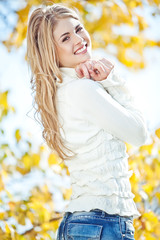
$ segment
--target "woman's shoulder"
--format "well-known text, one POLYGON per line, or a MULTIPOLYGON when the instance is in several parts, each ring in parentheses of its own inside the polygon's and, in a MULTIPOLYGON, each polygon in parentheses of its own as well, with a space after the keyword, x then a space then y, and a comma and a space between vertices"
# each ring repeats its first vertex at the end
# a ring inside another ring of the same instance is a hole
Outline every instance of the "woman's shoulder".
POLYGON ((93 91, 100 87, 102 88, 102 86, 97 82, 91 79, 85 78, 81 78, 83 79, 78 79, 69 83, 70 84, 67 84, 66 88, 66 92, 73 95, 80 94, 82 95, 93 91))

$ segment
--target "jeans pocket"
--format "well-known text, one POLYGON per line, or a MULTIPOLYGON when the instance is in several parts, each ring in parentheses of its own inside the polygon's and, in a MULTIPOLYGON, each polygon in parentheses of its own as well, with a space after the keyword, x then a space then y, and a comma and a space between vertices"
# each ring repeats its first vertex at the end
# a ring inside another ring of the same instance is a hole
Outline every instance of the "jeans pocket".
POLYGON ((103 226, 100 225, 79 223, 68 223, 67 232, 67 239, 70 240, 92 240, 92 239, 96 240, 100 240, 102 230, 103 226))
POLYGON ((125 233, 125 237, 128 239, 130 239, 134 240, 134 237, 135 229, 133 225, 133 222, 129 220, 128 219, 125 223, 126 227, 125 233))

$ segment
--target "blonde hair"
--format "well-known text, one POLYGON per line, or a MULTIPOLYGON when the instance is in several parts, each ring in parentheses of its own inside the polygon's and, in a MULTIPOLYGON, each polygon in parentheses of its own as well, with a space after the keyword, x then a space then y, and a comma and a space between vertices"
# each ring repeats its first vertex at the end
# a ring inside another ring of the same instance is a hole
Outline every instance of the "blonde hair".
POLYGON ((48 146, 53 150, 57 152, 59 157, 63 160, 68 160, 74 157, 76 154, 72 156, 68 156, 65 150, 74 153, 69 148, 65 146, 63 139, 60 133, 60 129, 63 130, 58 118, 56 102, 57 101, 56 94, 57 89, 56 82, 58 77, 60 82, 64 82, 63 81, 59 68, 59 62, 58 55, 56 51, 56 45, 53 34, 55 27, 59 19, 69 18, 70 17, 75 19, 80 20, 77 9, 73 10, 63 5, 59 4, 54 4, 50 6, 42 6, 35 9, 31 14, 29 18, 28 24, 27 35, 27 60, 29 65, 31 69, 31 89, 35 94, 33 104, 35 110, 34 118, 40 123, 42 123, 43 127, 42 136, 45 140, 48 146), (38 115, 39 122, 36 118, 36 115, 38 115))

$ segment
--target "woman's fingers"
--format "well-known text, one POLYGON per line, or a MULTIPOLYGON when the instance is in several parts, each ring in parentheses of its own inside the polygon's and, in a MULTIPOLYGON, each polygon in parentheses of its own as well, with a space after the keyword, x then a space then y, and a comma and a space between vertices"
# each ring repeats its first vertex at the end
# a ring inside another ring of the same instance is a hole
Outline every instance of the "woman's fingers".
POLYGON ((107 74, 107 72, 103 65, 98 60, 97 63, 94 64, 93 70, 89 70, 90 74, 92 78, 92 80, 97 81, 101 80, 105 78, 106 78, 107 74))
POLYGON ((84 76, 82 70, 81 71, 81 66, 79 65, 77 65, 75 69, 77 73, 79 78, 82 78, 84 76))
POLYGON ((79 64, 78 67, 77 65, 75 69, 78 75, 78 77, 82 78, 83 77, 89 78, 90 80, 90 76, 87 66, 83 63, 79 64))
POLYGON ((88 78, 89 79, 90 79, 90 75, 87 67, 85 64, 82 64, 81 69, 83 73, 84 77, 88 78))
POLYGON ((94 64, 97 62, 94 60, 87 60, 87 61, 83 63, 86 67, 88 71, 91 70, 95 69, 94 68, 94 64))
POLYGON ((83 77, 97 81, 103 80, 103 79, 107 78, 114 66, 113 64, 106 59, 105 58, 101 58, 103 59, 97 61, 95 60, 90 59, 84 62, 85 63, 80 63, 75 69, 78 75, 78 77, 82 78, 83 77))
POLYGON ((109 75, 110 71, 111 71, 111 67, 105 64, 101 61, 99 59, 99 63, 103 66, 103 68, 108 75, 109 75))
POLYGON ((107 67, 112 70, 114 68, 114 64, 111 63, 111 62, 104 58, 103 58, 98 61, 100 61, 107 67))
POLYGON ((114 67, 114 64, 113 64, 106 59, 104 58, 98 61, 101 62, 101 63, 104 67, 107 72, 107 78, 108 76, 114 67))
POLYGON ((87 60, 86 62, 82 63, 81 63, 78 65, 77 65, 75 69, 77 73, 79 78, 85 77, 90 79, 91 78, 89 70, 94 68, 93 67, 93 65, 97 62, 94 60, 87 60))
POLYGON ((102 74, 106 71, 105 70, 101 63, 97 62, 97 64, 96 62, 94 66, 93 69, 94 67, 93 71, 97 74, 102 74))

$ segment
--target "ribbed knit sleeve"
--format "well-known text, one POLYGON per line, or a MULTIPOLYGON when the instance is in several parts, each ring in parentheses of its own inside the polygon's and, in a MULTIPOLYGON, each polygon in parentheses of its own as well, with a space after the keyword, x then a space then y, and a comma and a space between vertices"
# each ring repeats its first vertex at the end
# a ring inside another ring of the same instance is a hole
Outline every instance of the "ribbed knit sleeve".
POLYGON ((122 105, 125 107, 128 107, 135 108, 135 110, 139 111, 135 105, 134 98, 131 92, 127 86, 127 84, 126 80, 125 80, 119 76, 119 75, 113 68, 111 72, 109 75, 105 80, 99 81, 98 81, 111 96, 122 105))
POLYGON ((123 106, 129 111, 134 112, 139 122, 141 122, 141 124, 144 130, 144 135, 145 141, 143 144, 146 142, 149 137, 149 133, 147 129, 147 124, 142 112, 141 111, 135 103, 135 99, 127 84, 126 80, 125 80, 119 76, 119 75, 113 68, 111 72, 109 75, 105 80, 99 81, 98 81, 104 88, 113 98, 114 99, 123 106))
POLYGON ((72 84, 71 85, 70 90, 67 95, 69 102, 77 108, 81 112, 86 116, 86 120, 105 130, 109 133, 123 141, 127 142, 136 146, 139 146, 145 143, 147 136, 147 130, 141 113, 130 104, 129 99, 130 97, 127 93, 122 82, 118 81, 116 77, 112 78, 108 81, 107 79, 100 83, 104 85, 106 92, 103 87, 98 83, 88 79, 83 79, 72 84))

